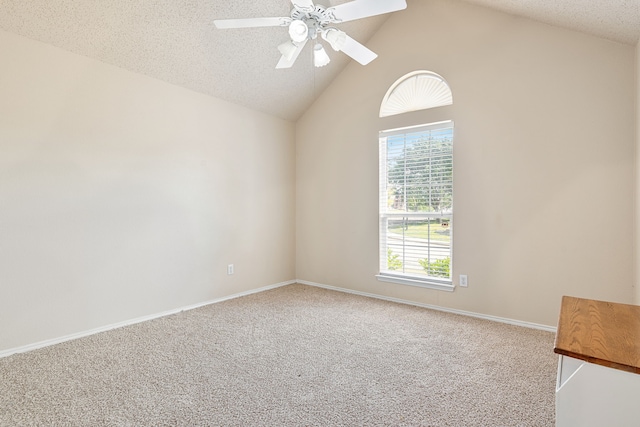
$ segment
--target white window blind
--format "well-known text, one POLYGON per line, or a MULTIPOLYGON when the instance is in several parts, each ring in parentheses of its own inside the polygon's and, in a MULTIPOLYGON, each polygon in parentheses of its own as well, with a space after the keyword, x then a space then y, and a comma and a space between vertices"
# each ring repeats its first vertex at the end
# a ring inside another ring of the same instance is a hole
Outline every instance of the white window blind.
POLYGON ((385 96, 381 105, 379 117, 384 117, 395 115, 407 112, 420 110, 449 105, 453 104, 453 98, 451 90, 449 86, 442 76, 429 71, 414 71, 397 80, 390 88, 385 96))
POLYGON ((453 123, 449 121, 414 127, 380 132, 380 272, 379 279, 410 284, 427 285, 448 290, 452 289, 451 271, 453 218, 453 123))

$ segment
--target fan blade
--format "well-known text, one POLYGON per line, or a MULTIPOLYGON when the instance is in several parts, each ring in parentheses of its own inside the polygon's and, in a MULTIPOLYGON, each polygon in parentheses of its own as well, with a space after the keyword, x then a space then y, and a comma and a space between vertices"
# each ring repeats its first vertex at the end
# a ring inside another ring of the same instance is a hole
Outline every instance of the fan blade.
POLYGON ((407 7, 405 0, 355 0, 328 9, 326 10, 333 12, 333 16, 337 19, 337 22, 344 22, 392 12, 404 9, 407 7))
POLYGON ((289 68, 291 68, 299 55, 301 51, 302 51, 308 40, 306 38, 305 40, 297 45, 297 49, 294 52, 290 60, 285 57, 283 55, 276 66, 276 69, 289 68))
POLYGON ((287 17, 270 17, 268 18, 257 18, 235 19, 213 20, 215 26, 219 29, 246 28, 257 27, 285 26, 290 25, 291 19, 287 17))
POLYGON ((310 0, 291 0, 291 2, 296 8, 303 9, 313 9, 314 7, 314 3, 310 0))
POLYGON ((366 65, 375 59, 378 55, 363 45, 352 38, 346 35, 346 42, 341 49, 341 51, 363 65, 366 65))

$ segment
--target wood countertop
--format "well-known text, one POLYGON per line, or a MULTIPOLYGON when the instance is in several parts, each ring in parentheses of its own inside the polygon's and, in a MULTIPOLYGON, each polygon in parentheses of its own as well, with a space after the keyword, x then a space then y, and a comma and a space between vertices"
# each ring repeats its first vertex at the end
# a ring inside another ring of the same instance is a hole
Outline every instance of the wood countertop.
POLYGON ((562 302, 555 343, 554 353, 560 354, 608 367, 640 374, 640 306, 615 303, 564 296, 562 302))

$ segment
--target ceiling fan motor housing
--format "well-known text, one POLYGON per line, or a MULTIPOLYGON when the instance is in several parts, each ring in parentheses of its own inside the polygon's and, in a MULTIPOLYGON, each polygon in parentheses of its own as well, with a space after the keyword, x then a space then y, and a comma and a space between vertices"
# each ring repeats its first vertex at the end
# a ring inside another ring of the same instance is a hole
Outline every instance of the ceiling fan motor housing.
POLYGON ((308 28, 308 35, 309 39, 315 39, 318 33, 325 29, 330 24, 337 22, 337 20, 333 14, 331 9, 328 9, 321 5, 314 5, 314 7, 307 9, 296 6, 292 9, 291 16, 292 19, 304 22, 308 28))

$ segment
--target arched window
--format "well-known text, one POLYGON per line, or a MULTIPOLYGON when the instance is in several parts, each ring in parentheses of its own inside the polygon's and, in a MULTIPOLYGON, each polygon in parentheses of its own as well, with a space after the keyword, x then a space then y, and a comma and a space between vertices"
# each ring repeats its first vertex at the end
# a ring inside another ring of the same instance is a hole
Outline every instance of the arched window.
POLYGON ((449 105, 453 103, 452 93, 449 86, 442 76, 429 71, 414 71, 398 79, 388 90, 382 102, 380 110, 380 117, 384 117, 414 111, 449 105))
MULTIPOLYGON (((451 291, 455 288, 452 281, 453 183, 453 121, 419 124, 403 128, 381 131, 379 135, 380 182, 379 205, 380 233, 380 272, 377 276, 379 280, 451 291)), ((453 104, 451 91, 444 78, 435 73, 427 71, 416 71, 406 75, 392 85, 385 96, 380 109, 380 117, 453 104)))

